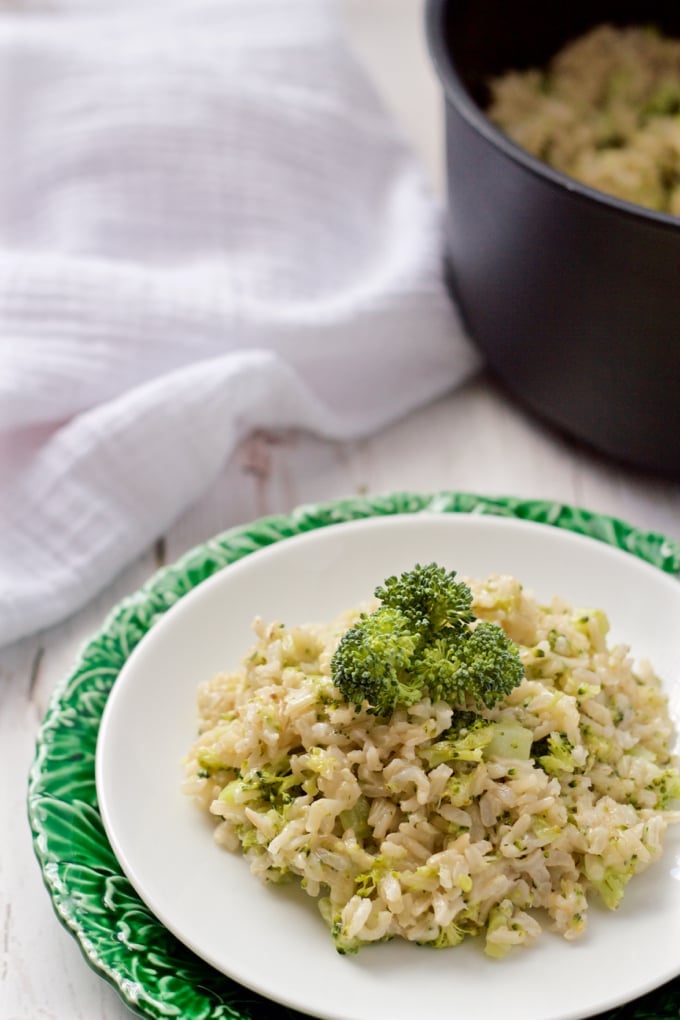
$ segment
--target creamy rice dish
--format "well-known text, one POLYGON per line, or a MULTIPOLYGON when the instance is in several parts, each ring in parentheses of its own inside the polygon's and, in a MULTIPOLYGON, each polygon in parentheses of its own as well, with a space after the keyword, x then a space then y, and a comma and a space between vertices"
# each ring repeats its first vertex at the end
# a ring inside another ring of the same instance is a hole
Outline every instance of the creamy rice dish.
POLYGON ((187 758, 184 791, 215 817, 215 840, 229 851, 243 851, 254 874, 268 883, 296 879, 317 904, 340 952, 354 952, 364 944, 397 937, 437 948, 454 946, 468 936, 480 935, 489 956, 500 957, 512 947, 531 944, 546 926, 572 941, 585 933, 590 902, 617 908, 628 881, 660 856, 666 827, 680 817, 673 809, 680 785, 672 754, 673 734, 666 698, 650 664, 634 664, 626 646, 608 647, 605 612, 574 607, 557 598, 543 605, 513 577, 495 575, 483 581, 468 580, 475 619, 500 625, 519 655, 524 675, 509 693, 490 707, 461 708, 427 696, 384 717, 345 699, 331 677, 334 652, 346 631, 377 604, 365 604, 331 623, 287 627, 279 622, 254 621, 255 643, 239 669, 210 678, 198 689, 199 735, 187 758))
POLYGON ((597 189, 649 208, 680 216, 680 40, 664 37, 653 29, 640 27, 618 28, 604 24, 566 45, 545 68, 510 72, 491 82, 491 102, 487 111, 490 119, 525 149, 557 169, 597 189))

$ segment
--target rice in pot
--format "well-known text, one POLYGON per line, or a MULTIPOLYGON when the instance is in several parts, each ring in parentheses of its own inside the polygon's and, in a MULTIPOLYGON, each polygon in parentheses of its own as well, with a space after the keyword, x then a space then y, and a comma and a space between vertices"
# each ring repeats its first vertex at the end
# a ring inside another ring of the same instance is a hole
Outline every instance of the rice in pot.
POLYGON ((521 146, 555 168, 596 189, 655 210, 680 216, 680 40, 665 37, 651 28, 602 25, 564 46, 545 69, 510 71, 491 82, 491 102, 487 111, 489 118, 521 146))

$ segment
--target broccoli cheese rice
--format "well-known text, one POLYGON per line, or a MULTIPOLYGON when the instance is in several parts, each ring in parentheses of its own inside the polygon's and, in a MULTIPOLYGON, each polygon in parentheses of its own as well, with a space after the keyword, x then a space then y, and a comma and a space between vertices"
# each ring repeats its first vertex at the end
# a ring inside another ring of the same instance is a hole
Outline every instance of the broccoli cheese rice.
POLYGON ((665 37, 651 28, 602 25, 566 45, 545 68, 508 72, 491 83, 492 99, 487 112, 491 120, 503 129, 514 141, 555 168, 599 190, 655 210, 680 215, 680 40, 665 37))
POLYGON ((617 908, 628 881, 660 857, 665 827, 679 816, 671 810, 680 785, 672 754, 673 731, 663 690, 649 663, 634 664, 626 646, 607 646, 608 619, 601 610, 574 608, 558 598, 542 605, 511 576, 494 576, 482 582, 470 581, 475 616, 499 624, 518 647, 526 676, 502 702, 473 713, 427 698, 386 718, 345 702, 331 679, 330 660, 343 632, 359 618, 360 608, 327 625, 287 626, 255 620, 255 644, 239 669, 213 677, 199 689, 200 734, 188 757, 184 790, 215 817, 215 839, 228 850, 244 852, 255 875, 269 883, 297 878, 308 895, 315 898, 340 952, 353 952, 363 944, 396 937, 435 947, 453 946, 468 936, 481 935, 488 955, 501 957, 510 947, 531 944, 546 926, 572 941, 585 932, 590 901, 617 908))

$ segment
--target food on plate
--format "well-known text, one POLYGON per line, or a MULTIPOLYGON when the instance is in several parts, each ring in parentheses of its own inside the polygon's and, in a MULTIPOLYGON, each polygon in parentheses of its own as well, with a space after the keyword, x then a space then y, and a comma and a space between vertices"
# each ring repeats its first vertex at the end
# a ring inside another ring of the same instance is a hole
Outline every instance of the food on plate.
POLYGON ((645 207, 680 216, 680 40, 670 38, 649 27, 617 27, 602 24, 563 47, 544 69, 513 70, 490 82, 491 101, 487 111, 490 119, 522 147, 557 169, 594 188, 645 207))
POLYGON ((457 945, 467 936, 480 935, 492 958, 537 939, 542 921, 571 941, 584 933, 591 898, 616 909, 631 878, 659 857, 667 824, 680 818, 671 808, 680 794, 680 780, 672 753, 673 731, 662 686, 648 663, 634 663, 626 646, 607 647, 608 620, 601 609, 574 608, 558 597, 545 606, 510 575, 464 581, 432 563, 388 579, 375 592, 376 600, 350 611, 332 623, 295 626, 255 620, 256 643, 238 670, 213 677, 199 688, 200 732, 187 760, 184 790, 215 816, 217 843, 246 855, 253 873, 269 883, 298 878, 308 895, 315 897, 340 953, 352 953, 365 944, 397 937, 439 948, 457 945))

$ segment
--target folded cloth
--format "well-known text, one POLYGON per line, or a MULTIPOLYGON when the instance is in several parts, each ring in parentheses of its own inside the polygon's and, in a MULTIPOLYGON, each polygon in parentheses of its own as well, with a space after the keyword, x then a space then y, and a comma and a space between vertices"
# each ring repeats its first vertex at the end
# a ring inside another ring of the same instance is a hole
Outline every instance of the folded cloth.
POLYGON ((0 15, 0 412, 0 644, 50 624, 76 609, 157 536, 209 485, 241 438, 255 427, 296 427, 339 440, 362 436, 448 390, 469 375, 477 363, 442 284, 439 211, 424 183, 422 171, 350 53, 331 0, 183 0, 91 6, 71 1, 45 10, 0 15))

